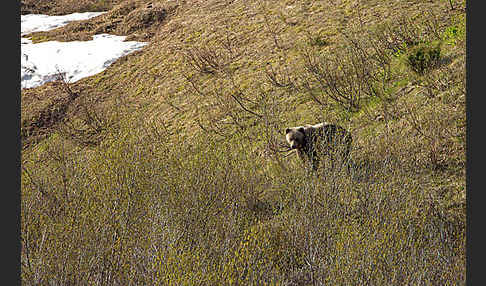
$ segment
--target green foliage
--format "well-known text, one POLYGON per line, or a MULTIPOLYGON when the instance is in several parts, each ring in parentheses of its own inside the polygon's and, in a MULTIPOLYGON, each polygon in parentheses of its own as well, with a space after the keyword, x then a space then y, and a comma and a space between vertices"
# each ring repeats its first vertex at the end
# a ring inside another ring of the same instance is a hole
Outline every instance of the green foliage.
POLYGON ((442 39, 446 44, 451 45, 456 45, 459 39, 460 40, 464 40, 466 35, 466 28, 465 17, 457 17, 454 22, 456 22, 454 24, 445 28, 442 34, 442 39))
POLYGON ((441 48, 439 44, 422 43, 415 46, 411 47, 407 53, 406 60, 407 58, 407 63, 412 70, 420 74, 422 74, 427 71, 437 66, 440 60, 441 54, 441 48))
POLYGON ((451 26, 446 28, 443 34, 443 38, 446 43, 450 44, 454 44, 456 39, 458 36, 459 32, 459 28, 456 26, 451 26))

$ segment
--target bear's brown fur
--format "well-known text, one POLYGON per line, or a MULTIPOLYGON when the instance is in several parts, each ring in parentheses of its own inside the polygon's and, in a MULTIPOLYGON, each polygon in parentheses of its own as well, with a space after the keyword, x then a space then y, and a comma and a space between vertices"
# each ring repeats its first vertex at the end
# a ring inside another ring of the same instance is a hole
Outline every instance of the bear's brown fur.
POLYGON ((339 155, 344 160, 348 160, 349 154, 351 150, 352 138, 350 132, 338 125, 325 122, 320 124, 300 126, 285 129, 286 139, 291 149, 296 149, 299 156, 304 162, 310 163, 313 170, 317 170, 322 155, 339 155))

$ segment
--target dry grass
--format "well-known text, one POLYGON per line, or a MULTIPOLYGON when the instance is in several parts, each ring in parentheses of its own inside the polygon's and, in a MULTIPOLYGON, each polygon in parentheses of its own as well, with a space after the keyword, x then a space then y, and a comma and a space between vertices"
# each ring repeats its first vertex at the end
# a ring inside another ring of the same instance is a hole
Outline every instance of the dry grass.
MULTIPOLYGON (((27 285, 49 284, 130 285, 350 285, 465 285, 465 15, 458 1, 452 11, 448 1, 276 1, 210 1, 150 1, 130 1, 106 4, 111 10, 105 15, 42 34, 49 39, 79 39, 103 31, 151 41, 144 50, 122 58, 102 73, 73 83, 51 83, 38 88, 22 90, 22 134, 30 134, 23 139, 21 189, 22 282, 27 285), (350 173, 325 159, 318 177, 306 172, 296 155, 282 153, 285 127, 323 121, 336 122, 350 130, 353 136, 353 167, 350 173), (429 47, 440 43, 440 59, 433 67, 419 74, 407 64, 407 57, 418 43, 429 47), (336 90, 354 90, 352 106, 334 95, 323 80, 328 77, 336 90), (143 13, 162 6, 171 11, 166 18, 143 13), (351 73, 341 73, 325 68, 329 60, 351 73), (345 46, 352 56, 340 56, 345 46)), ((48 11, 59 13, 80 9, 61 1, 53 1, 48 11)))
POLYGON ((114 4, 115 5, 123 1, 120 0, 82 0, 78 1, 64 0, 47 1, 37 0, 20 0, 21 15, 28 14, 39 14, 58 15, 62 15, 79 12, 105 11, 112 8, 114 4))

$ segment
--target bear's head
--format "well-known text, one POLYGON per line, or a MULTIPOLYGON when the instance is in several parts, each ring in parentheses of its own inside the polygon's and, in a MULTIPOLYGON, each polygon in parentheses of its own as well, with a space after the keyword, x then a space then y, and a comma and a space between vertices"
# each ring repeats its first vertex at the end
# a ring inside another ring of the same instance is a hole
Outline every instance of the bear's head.
POLYGON ((286 139, 291 149, 301 149, 304 147, 305 141, 305 130, 303 126, 299 127, 287 128, 285 132, 286 132, 286 139))

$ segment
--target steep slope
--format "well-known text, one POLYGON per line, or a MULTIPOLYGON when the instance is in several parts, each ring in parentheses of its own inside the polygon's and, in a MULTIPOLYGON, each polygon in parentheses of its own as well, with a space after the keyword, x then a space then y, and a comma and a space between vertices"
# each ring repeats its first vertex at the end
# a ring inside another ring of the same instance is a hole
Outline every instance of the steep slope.
MULTIPOLYGON (((110 10, 105 15, 47 32, 31 34, 33 41, 87 39, 102 31, 127 36, 127 40, 150 41, 143 50, 121 58, 102 73, 73 83, 55 82, 21 92, 22 148, 22 280, 30 284, 52 281, 62 283, 191 285, 252 284, 306 285, 315 283, 363 285, 418 284, 465 284, 465 97, 465 1, 252 1, 180 1, 80 1, 85 4, 102 3, 110 10), (353 133, 353 172, 349 174, 325 160, 319 177, 310 176, 284 145, 284 128, 323 121, 336 122, 353 133)), ((55 0, 45 11, 72 12, 73 6, 55 0)))

